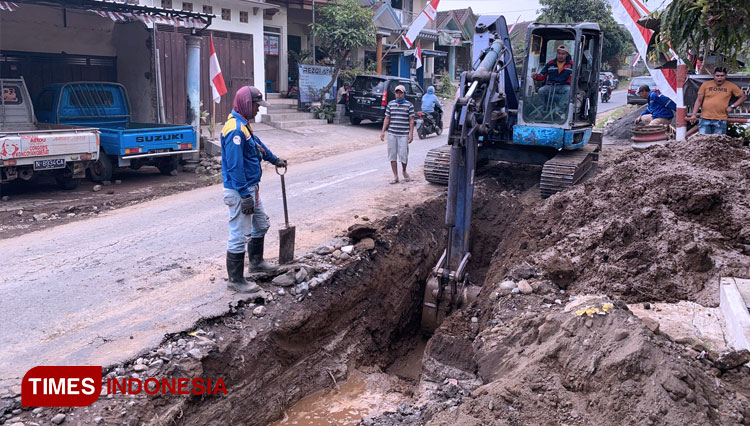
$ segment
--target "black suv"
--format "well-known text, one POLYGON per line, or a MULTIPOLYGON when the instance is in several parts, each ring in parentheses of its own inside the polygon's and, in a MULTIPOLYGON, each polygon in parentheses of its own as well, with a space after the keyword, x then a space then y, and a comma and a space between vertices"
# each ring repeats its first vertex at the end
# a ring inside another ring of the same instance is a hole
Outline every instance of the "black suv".
POLYGON ((381 75, 358 75, 351 87, 347 107, 349 111, 350 122, 357 126, 364 118, 376 122, 382 122, 385 117, 385 111, 387 103, 395 99, 395 87, 402 84, 406 89, 405 98, 413 104, 416 112, 420 112, 423 89, 414 81, 401 77, 381 75))

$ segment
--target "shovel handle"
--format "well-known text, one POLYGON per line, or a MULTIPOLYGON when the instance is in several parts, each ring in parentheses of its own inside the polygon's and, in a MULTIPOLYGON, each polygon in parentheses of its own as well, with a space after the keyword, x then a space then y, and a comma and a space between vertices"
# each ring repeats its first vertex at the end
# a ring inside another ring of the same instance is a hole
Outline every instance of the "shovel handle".
POLYGON ((282 200, 283 198, 284 215, 286 228, 289 228, 287 201, 285 186, 285 180, 284 176, 287 170, 286 166, 280 167, 276 166, 276 173, 279 174, 281 180, 282 200), (283 169, 283 174, 278 170, 283 169))

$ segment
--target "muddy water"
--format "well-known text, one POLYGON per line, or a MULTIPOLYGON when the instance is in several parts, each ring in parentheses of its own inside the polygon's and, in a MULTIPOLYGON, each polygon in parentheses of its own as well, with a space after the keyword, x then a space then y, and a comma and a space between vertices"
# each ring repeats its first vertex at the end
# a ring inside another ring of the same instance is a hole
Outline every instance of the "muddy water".
POLYGON ((427 340, 420 340, 406 355, 397 359, 384 373, 377 369, 361 369, 354 372, 346 382, 337 384, 336 388, 318 392, 298 402, 285 412, 283 419, 271 424, 273 426, 332 426, 355 425, 362 419, 377 416, 385 412, 396 410, 399 404, 411 402, 412 388, 419 378, 422 358, 427 340))

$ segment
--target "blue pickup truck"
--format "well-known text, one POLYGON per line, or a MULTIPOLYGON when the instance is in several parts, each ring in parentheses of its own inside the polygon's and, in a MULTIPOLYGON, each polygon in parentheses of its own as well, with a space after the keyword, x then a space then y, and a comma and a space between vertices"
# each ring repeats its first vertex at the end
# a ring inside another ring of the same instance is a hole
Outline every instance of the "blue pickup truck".
POLYGON ((183 125, 140 123, 132 122, 130 104, 125 88, 121 84, 106 82, 73 82, 61 84, 55 84, 45 87, 37 97, 35 104, 37 118, 39 122, 99 128, 100 134, 100 151, 98 160, 89 166, 89 173, 92 180, 97 181, 110 180, 116 167, 129 167, 136 170, 145 165, 154 165, 164 174, 171 174, 176 168, 183 154, 196 152, 196 131, 191 125, 183 125))

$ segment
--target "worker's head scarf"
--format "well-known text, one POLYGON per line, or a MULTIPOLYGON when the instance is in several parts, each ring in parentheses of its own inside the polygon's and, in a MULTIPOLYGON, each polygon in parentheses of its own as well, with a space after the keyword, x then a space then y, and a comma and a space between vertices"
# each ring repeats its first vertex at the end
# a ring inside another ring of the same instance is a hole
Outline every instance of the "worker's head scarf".
POLYGON ((235 112, 236 112, 247 121, 251 121, 254 117, 253 112, 252 99, 252 95, 249 86, 244 86, 236 92, 233 103, 233 108, 235 112))
POLYGON ((429 86, 427 89, 427 94, 434 94, 435 91, 434 86, 429 86))

